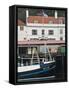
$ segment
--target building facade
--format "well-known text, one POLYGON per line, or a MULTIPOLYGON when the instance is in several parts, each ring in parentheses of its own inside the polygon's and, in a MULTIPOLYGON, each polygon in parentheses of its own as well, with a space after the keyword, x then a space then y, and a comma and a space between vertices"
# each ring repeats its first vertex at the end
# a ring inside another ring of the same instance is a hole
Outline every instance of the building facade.
POLYGON ((47 39, 51 40, 49 39, 58 40, 65 40, 65 21, 64 17, 57 17, 57 13, 56 15, 57 12, 55 12, 55 16, 53 17, 49 16, 45 17, 47 16, 28 16, 28 11, 26 11, 26 23, 24 24, 19 25, 21 24, 18 22, 18 41, 26 40, 39 39, 47 39))
MULTIPOLYGON (((44 60, 49 60, 49 56, 48 53, 51 53, 52 55, 52 56, 57 53, 59 47, 65 45, 65 18, 63 17, 58 17, 57 11, 56 10, 53 17, 51 16, 29 16, 29 13, 27 9, 26 12, 26 23, 22 22, 24 21, 18 20, 18 45, 17 52, 18 56, 21 60, 23 63, 23 65, 27 65, 25 66, 32 64, 30 65, 40 62, 41 59, 39 61, 39 57, 40 59, 41 57, 43 61, 43 58, 47 58, 44 60), (48 47, 48 51, 47 49, 48 47), (26 60, 23 60, 24 59, 26 60)), ((52 58, 53 60, 53 57, 52 58)))
POLYGON ((60 45, 64 45, 65 41, 65 18, 63 17, 58 17, 57 12, 56 10, 55 13, 53 17, 49 16, 29 16, 29 13, 27 9, 26 11, 26 23, 22 22, 24 21, 18 20, 18 52, 21 53, 32 54, 33 50, 33 48, 34 48, 41 53, 45 52, 45 48, 44 45, 46 44, 48 47, 50 51, 50 52, 55 53, 56 53, 58 48, 60 45))

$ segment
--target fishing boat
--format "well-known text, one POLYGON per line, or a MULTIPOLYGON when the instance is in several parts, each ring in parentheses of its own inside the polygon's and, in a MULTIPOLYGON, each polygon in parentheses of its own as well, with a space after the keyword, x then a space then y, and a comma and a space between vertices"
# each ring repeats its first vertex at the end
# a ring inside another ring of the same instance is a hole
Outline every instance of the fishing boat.
POLYGON ((35 49, 37 48, 33 48, 32 55, 32 57, 31 58, 27 57, 22 57, 18 56, 19 61, 20 59, 21 65, 19 62, 18 65, 18 71, 17 75, 18 79, 25 79, 30 78, 34 78, 38 77, 36 78, 41 77, 47 77, 55 75, 55 67, 56 67, 54 58, 52 58, 48 48, 46 44, 45 45, 46 49, 44 50, 46 51, 44 59, 43 57, 41 58, 40 58, 37 50, 35 49), (30 62, 25 62, 28 61, 30 62))

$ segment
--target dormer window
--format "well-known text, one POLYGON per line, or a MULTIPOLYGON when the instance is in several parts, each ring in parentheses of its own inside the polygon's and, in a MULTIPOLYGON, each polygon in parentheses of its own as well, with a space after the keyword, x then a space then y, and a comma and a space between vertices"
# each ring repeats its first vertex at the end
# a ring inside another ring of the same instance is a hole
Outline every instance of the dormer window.
POLYGON ((54 21, 49 21, 49 24, 52 24, 53 22, 54 21))
POLYGON ((34 20, 33 23, 38 23, 38 20, 34 20))
POLYGON ((63 24, 63 20, 59 20, 59 24, 63 24))

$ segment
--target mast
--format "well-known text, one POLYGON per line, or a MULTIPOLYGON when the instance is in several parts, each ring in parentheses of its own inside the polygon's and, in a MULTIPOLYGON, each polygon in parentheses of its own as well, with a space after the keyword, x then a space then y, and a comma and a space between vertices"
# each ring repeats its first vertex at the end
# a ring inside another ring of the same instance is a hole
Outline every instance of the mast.
POLYGON ((39 64, 40 61, 38 53, 36 49, 37 48, 33 48, 32 54, 31 63, 33 63, 34 55, 35 53, 38 61, 39 64))
MULTIPOLYGON (((45 48, 46 46, 45 51, 45 54, 46 53, 46 47, 47 48, 50 59, 51 62, 52 60, 52 58, 48 48, 46 44, 46 41, 45 44, 45 48)), ((45 55, 46 58, 46 54, 45 55)))

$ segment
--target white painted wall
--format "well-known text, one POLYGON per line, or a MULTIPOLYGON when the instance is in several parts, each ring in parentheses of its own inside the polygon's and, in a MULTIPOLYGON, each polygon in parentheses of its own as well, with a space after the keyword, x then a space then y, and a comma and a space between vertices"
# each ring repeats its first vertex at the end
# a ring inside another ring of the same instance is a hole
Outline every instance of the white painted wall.
POLYGON ((24 40, 25 37, 28 41, 30 38, 41 38, 42 37, 42 30, 44 29, 45 30, 45 35, 44 36, 45 38, 55 38, 56 40, 60 40, 60 37, 63 37, 63 40, 65 40, 65 24, 44 24, 43 26, 39 24, 35 24, 35 25, 34 24, 28 24, 27 26, 24 26, 24 30, 23 31, 22 30, 20 30, 20 26, 18 26, 18 41, 21 41, 24 40), (34 29, 37 30, 37 35, 32 35, 32 29, 34 29), (48 33, 49 30, 53 30, 54 31, 54 34, 53 35, 50 35, 48 33), (63 30, 63 34, 60 34, 60 30, 62 29, 63 30), (38 25, 36 26, 36 25, 38 25))
MULTIPOLYGON (((24 30, 20 30, 20 26, 18 26, 18 41, 20 41, 25 40, 23 39, 27 37, 27 35, 25 29, 24 30)), ((24 25, 24 27, 25 27, 25 26, 24 25)))

